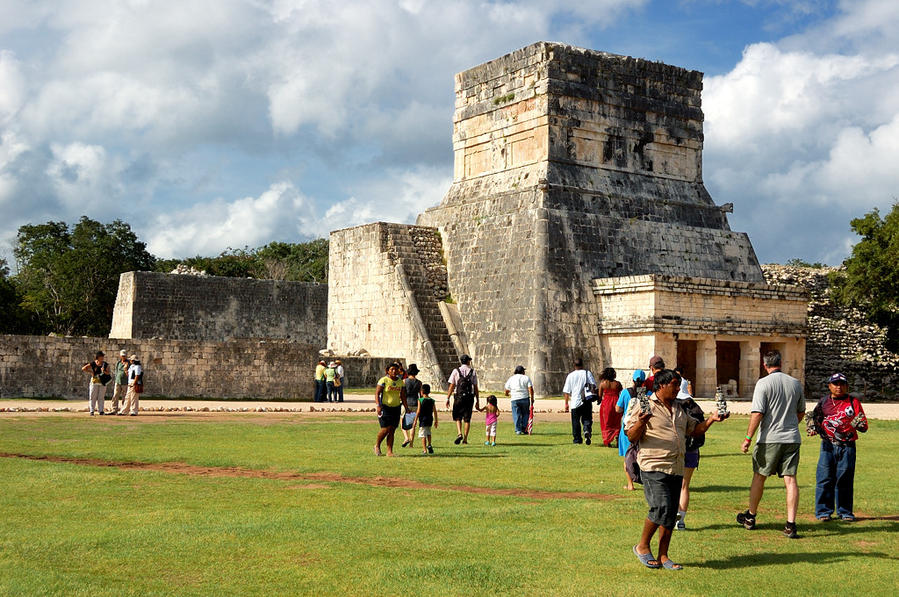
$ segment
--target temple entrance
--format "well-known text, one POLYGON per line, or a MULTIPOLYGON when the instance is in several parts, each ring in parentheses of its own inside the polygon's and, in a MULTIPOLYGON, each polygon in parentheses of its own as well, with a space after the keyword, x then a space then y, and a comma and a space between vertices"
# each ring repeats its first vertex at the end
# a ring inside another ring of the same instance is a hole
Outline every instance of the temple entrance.
POLYGON ((759 375, 759 379, 766 376, 767 372, 764 367, 764 355, 768 352, 775 350, 780 351, 783 360, 785 357, 784 353, 786 345, 785 343, 776 343, 760 342, 759 375))
POLYGON ((697 351, 698 341, 690 340, 677 340, 676 344, 677 348, 676 366, 682 369, 684 378, 693 382, 695 393, 696 383, 697 351))
POLYGON ((739 342, 723 341, 718 341, 716 344, 716 381, 718 386, 727 386, 731 380, 735 380, 738 388, 739 386, 740 357, 741 353, 739 342))

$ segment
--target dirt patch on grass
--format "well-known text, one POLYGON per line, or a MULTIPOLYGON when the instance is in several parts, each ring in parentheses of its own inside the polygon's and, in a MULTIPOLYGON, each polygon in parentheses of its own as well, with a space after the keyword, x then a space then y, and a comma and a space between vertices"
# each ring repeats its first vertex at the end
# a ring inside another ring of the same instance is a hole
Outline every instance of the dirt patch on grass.
MULTIPOLYGON (((311 481, 320 483, 341 483, 390 488, 454 491, 476 494, 527 498, 540 500, 549 499, 608 500, 619 496, 587 492, 564 492, 518 488, 493 488, 465 485, 445 485, 423 482, 415 480, 380 476, 372 477, 348 476, 330 472, 302 473, 249 469, 238 467, 207 467, 178 462, 121 462, 98 459, 57 456, 45 456, 10 453, 0 453, 0 457, 64 463, 88 466, 107 467, 128 470, 149 470, 204 477, 229 477, 263 479, 290 481, 311 481)), ((309 484, 302 488, 312 488, 309 484)))

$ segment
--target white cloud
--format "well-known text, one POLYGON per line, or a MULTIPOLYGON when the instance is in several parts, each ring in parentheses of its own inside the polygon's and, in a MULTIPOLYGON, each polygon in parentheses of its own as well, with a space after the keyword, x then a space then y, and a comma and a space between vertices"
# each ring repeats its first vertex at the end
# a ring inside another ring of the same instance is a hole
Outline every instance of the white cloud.
POLYGON ((152 253, 164 257, 203 255, 215 255, 228 248, 258 247, 275 240, 291 240, 301 237, 309 238, 321 235, 320 220, 316 218, 313 204, 289 182, 279 182, 272 185, 258 197, 246 197, 231 201, 220 199, 194 205, 184 209, 159 215, 150 226, 148 248, 152 253))
POLYGON ((0 50, 0 127, 8 125, 16 114, 24 101, 25 91, 25 82, 20 70, 19 62, 11 51, 0 50))
POLYGON ((776 43, 750 44, 731 73, 705 79, 703 102, 706 135, 704 172, 711 191, 718 202, 736 202, 735 227, 749 231, 761 259, 783 261, 796 256, 833 263, 841 261, 854 238, 849 229, 849 220, 877 207, 888 209, 899 192, 899 136, 899 27, 899 3, 873 0, 841 4, 841 13, 808 31, 776 43), (820 230, 829 230, 827 241, 822 242, 820 230))
POLYGON ((430 207, 437 205, 452 183, 451 174, 440 168, 430 168, 422 167, 409 171, 392 171, 384 172, 381 178, 358 185, 365 190, 357 189, 350 198, 333 204, 327 211, 324 220, 326 230, 333 230, 378 221, 413 223, 418 214, 430 207))

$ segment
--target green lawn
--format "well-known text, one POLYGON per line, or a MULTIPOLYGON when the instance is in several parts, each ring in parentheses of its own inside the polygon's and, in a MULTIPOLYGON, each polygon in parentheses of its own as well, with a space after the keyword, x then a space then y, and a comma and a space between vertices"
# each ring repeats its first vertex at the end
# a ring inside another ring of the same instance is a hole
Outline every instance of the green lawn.
POLYGON ((398 449, 399 458, 375 458, 370 450, 377 427, 372 415, 288 415, 277 417, 249 414, 238 417, 108 418, 3 415, 0 419, 0 452, 120 462, 185 463, 197 466, 190 473, 0 456, 0 595, 269 595, 286 594, 527 595, 736 594, 896 594, 899 538, 899 482, 891 456, 899 450, 899 423, 875 421, 860 442, 856 482, 856 523, 818 523, 811 516, 818 440, 804 442, 801 467, 800 541, 782 537, 784 490, 776 479, 770 479, 756 530, 749 533, 734 523, 734 514, 745 506, 751 470, 750 458, 736 451, 747 422, 739 417, 711 429, 695 479, 687 532, 675 532, 670 556, 687 566, 683 572, 644 569, 631 552, 646 513, 642 492, 625 493, 620 460, 615 449, 571 445, 566 423, 544 423, 529 437, 512 435, 508 413, 500 425, 498 447, 483 447, 481 424, 474 425, 472 446, 454 446, 452 424, 441 425, 435 434, 435 456, 421 457, 418 449, 398 449), (262 478, 233 476, 235 469, 266 472, 262 478), (609 497, 573 498, 562 492, 585 492, 609 497), (514 496, 485 490, 522 490, 514 496))

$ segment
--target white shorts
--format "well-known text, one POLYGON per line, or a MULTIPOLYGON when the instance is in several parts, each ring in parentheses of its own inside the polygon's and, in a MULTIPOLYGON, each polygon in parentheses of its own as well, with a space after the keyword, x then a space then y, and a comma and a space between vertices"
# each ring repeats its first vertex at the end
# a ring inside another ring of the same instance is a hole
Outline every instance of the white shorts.
POLYGON ((495 436, 496 434, 497 423, 493 423, 489 425, 486 425, 486 435, 491 436, 495 436))
POLYGON ((431 437, 431 427, 420 426, 419 428, 418 435, 419 438, 424 438, 431 437))

